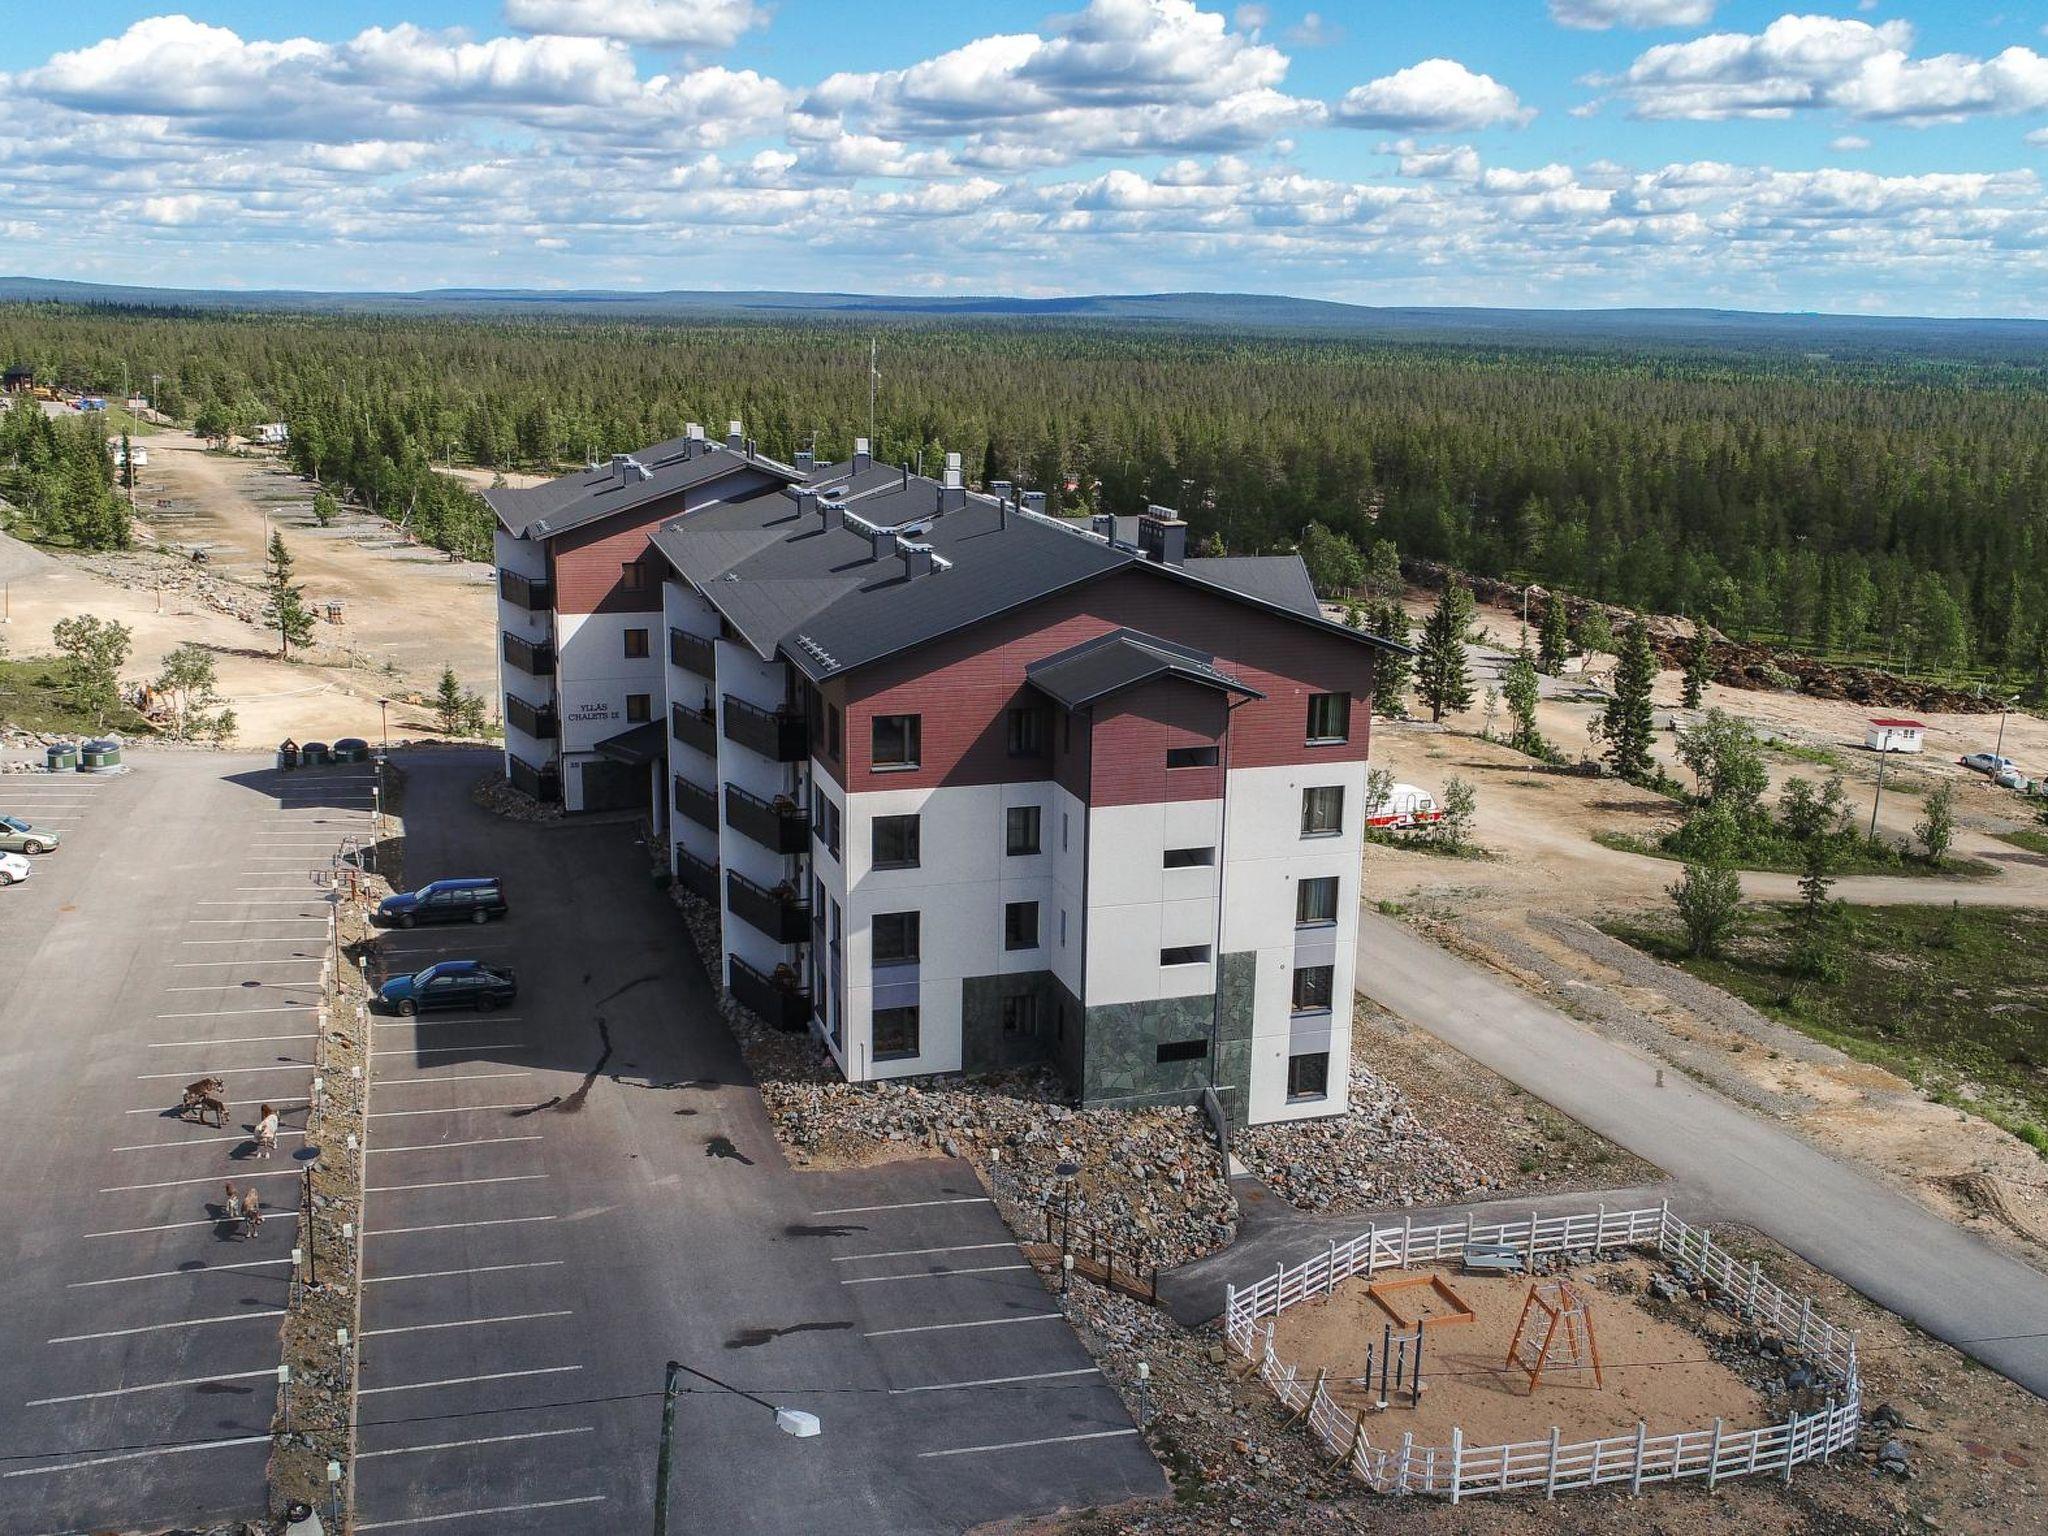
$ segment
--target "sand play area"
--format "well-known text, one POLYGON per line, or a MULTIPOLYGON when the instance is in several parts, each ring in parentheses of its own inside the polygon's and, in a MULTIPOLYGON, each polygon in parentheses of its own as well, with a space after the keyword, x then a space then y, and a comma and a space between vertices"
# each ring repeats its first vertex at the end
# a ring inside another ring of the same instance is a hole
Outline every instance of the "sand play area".
POLYGON ((1601 1363, 1601 1386, 1587 1367, 1548 1368, 1532 1395, 1527 1375, 1504 1366, 1530 1289, 1528 1278, 1459 1274, 1453 1265, 1381 1274, 1384 1302, 1370 1294, 1364 1276, 1345 1281, 1327 1297, 1286 1308, 1275 1321, 1274 1350, 1307 1380, 1326 1369, 1328 1392, 1344 1410, 1364 1409, 1366 1435, 1383 1447, 1411 1433, 1417 1445, 1448 1445, 1453 1427, 1462 1426, 1467 1447, 1544 1440, 1555 1425, 1565 1444, 1631 1432, 1643 1420, 1652 1435, 1708 1426, 1718 1416, 1732 1431, 1784 1418, 1731 1369, 1710 1357, 1710 1343, 1698 1329, 1723 1338, 1736 1326, 1726 1316, 1689 1303, 1665 1304, 1646 1300, 1650 1263, 1631 1259, 1587 1265, 1569 1276, 1585 1301, 1601 1363), (1389 1324, 1397 1334, 1421 1320, 1424 1328, 1423 1390, 1417 1407, 1406 1390, 1389 1392, 1392 1407, 1378 1413, 1378 1352, 1389 1324), (1369 1346, 1375 1353, 1373 1387, 1363 1386, 1369 1346), (1425 1283, 1389 1290, 1384 1282, 1423 1278, 1425 1283), (1680 1320, 1676 1305, 1694 1314, 1680 1320))

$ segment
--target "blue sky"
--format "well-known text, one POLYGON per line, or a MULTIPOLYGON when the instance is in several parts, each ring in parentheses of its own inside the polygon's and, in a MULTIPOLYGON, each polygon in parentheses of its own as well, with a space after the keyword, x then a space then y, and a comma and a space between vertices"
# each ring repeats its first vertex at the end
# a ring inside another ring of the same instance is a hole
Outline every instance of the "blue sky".
POLYGON ((1803 6, 1731 0, 1494 0, 1442 5, 1109 0, 933 6, 890 0, 392 0, 304 7, 201 0, 182 11, 137 4, 16 7, 0 40, 0 267, 36 275, 207 287, 409 288, 452 285, 1055 293, 1181 289, 1274 291, 1373 303, 1668 304, 1903 313, 2048 315, 2048 5, 1869 0, 1803 6))

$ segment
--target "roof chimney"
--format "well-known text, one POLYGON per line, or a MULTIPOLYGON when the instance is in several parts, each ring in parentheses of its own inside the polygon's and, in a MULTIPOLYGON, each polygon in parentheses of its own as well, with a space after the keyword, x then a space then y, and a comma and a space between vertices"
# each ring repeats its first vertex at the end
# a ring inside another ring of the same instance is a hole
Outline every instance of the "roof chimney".
POLYGON ((811 474, 815 469, 815 453, 809 449, 797 450, 794 456, 793 467, 800 473, 807 475, 811 474))
POLYGON ((735 451, 742 449, 744 442, 743 422, 736 420, 729 420, 726 441, 726 447, 735 451))
POLYGON ((929 544, 901 541, 897 546, 903 562, 906 577, 913 579, 921 575, 928 574, 933 570, 933 550, 929 544))
POLYGON ((788 493, 795 504, 799 518, 805 518, 814 513, 818 505, 818 493, 814 488, 793 486, 788 489, 788 493))
POLYGON ((820 498, 820 504, 824 528, 828 531, 844 527, 844 505, 837 497, 820 498))
POLYGON ((1155 563, 1177 566, 1184 564, 1186 552, 1187 525, 1174 509, 1153 505, 1139 521, 1139 541, 1142 552, 1155 563))
POLYGON ((1046 512, 1047 497, 1045 492, 1036 490, 1027 490, 1022 493, 1021 506, 1023 510, 1042 514, 1046 512))
POLYGON ((1090 516, 1090 526, 1093 533, 1114 547, 1115 541, 1115 517, 1110 513, 1097 513, 1090 516))
POLYGON ((854 441, 852 461, 852 473, 857 475, 872 467, 872 458, 870 452, 870 443, 868 437, 857 437, 854 441))
POLYGON ((965 506, 966 498, 962 469, 961 454, 950 451, 946 456, 940 493, 939 508, 942 513, 958 510, 965 506))
POLYGON ((1008 499, 1013 491, 1013 483, 1008 480, 994 480, 988 488, 990 493, 996 496, 999 500, 1008 499))
POLYGON ((640 483, 652 478, 652 471, 630 455, 622 453, 611 455, 611 466, 617 473, 622 484, 629 485, 640 483))
POLYGON ((886 560, 895 555, 898 542, 896 532, 892 529, 875 529, 871 535, 871 545, 873 558, 877 561, 886 560))
POLYGON ((702 455, 706 448, 704 428, 699 424, 692 421, 686 425, 686 439, 685 454, 686 460, 692 460, 702 455))

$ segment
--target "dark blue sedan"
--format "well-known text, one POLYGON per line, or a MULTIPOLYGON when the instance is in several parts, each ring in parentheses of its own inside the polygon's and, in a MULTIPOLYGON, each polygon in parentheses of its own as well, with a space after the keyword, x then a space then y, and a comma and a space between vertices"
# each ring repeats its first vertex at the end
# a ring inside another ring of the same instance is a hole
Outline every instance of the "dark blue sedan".
POLYGON ((476 960, 450 960, 437 963, 414 974, 390 979, 379 990, 379 1002, 389 1011, 404 1016, 433 1010, 466 1009, 487 1012, 517 999, 516 979, 509 968, 488 966, 476 960))

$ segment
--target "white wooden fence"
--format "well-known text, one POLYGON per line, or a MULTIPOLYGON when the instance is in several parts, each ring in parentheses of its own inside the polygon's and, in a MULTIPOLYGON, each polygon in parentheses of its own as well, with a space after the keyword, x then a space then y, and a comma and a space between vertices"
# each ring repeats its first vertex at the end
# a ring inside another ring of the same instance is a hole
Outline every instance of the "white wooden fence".
POLYGON ((1634 1493, 1646 1484, 1698 1477, 1712 1487, 1724 1478, 1775 1472, 1789 1481, 1793 1467, 1853 1447, 1860 1429, 1860 1390, 1855 1336, 1817 1317, 1810 1302, 1763 1280, 1754 1261, 1745 1265, 1714 1246, 1712 1234, 1672 1216, 1667 1207, 1596 1212, 1495 1224, 1458 1223, 1371 1230, 1249 1287, 1229 1290, 1224 1329, 1233 1348, 1257 1364, 1258 1374, 1362 1480, 1381 1493, 1445 1495, 1453 1503, 1478 1494, 1541 1490, 1547 1498, 1571 1489, 1626 1482, 1634 1493), (1545 1254, 1647 1247, 1690 1269, 1784 1337, 1791 1352, 1815 1365, 1829 1394, 1822 1408, 1758 1428, 1728 1430, 1718 1419, 1708 1428, 1651 1435, 1643 1422, 1628 1434, 1563 1445, 1554 1427, 1547 1440, 1469 1447, 1455 1428, 1448 1446, 1419 1446, 1405 1433, 1398 1444, 1373 1442, 1364 1411, 1340 1408, 1318 1377, 1311 1385, 1274 1352, 1272 1318, 1291 1305, 1328 1293, 1347 1278, 1458 1256, 1469 1243, 1513 1246, 1530 1269, 1545 1254))

